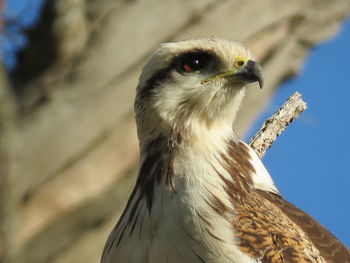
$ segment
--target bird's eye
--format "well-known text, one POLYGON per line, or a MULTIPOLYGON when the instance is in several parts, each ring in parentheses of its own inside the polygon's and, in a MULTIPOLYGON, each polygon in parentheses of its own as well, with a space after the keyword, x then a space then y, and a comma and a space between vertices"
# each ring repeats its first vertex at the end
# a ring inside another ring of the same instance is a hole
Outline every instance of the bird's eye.
POLYGON ((183 58, 183 59, 181 62, 181 69, 186 72, 189 73, 196 72, 202 69, 208 65, 208 56, 207 56, 203 54, 190 54, 183 58))
POLYGON ((236 66, 239 67, 243 66, 245 63, 243 60, 239 60, 237 61, 236 62, 236 66))

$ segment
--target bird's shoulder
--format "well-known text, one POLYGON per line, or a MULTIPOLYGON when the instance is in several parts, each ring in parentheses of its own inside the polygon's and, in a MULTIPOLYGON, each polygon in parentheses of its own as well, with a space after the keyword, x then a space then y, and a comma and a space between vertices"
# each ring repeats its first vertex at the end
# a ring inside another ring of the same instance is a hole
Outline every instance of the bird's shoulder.
POLYGON ((331 233, 323 226, 312 217, 294 205, 287 201, 281 196, 277 194, 261 190, 256 190, 260 197, 268 200, 271 204, 279 208, 284 215, 285 215, 299 227, 320 253, 327 263, 340 263, 338 262, 346 263, 350 263, 350 251, 331 233))
POLYGON ((259 259, 265 263, 278 263, 282 262, 291 263, 307 262, 326 263, 313 243, 308 237, 306 232, 287 214, 277 205, 259 192, 266 192, 262 190, 251 190, 240 196, 240 202, 235 202, 235 215, 233 225, 240 250, 252 258, 259 259))
POLYGON ((279 193, 272 179, 260 159, 250 147, 241 141, 237 143, 231 143, 230 158, 235 159, 232 165, 238 166, 238 169, 230 169, 231 175, 235 180, 243 179, 253 184, 253 191, 242 191, 240 199, 235 201, 236 213, 235 229, 240 243, 241 250, 254 258, 264 258, 266 263, 281 262, 286 262, 290 263, 299 262, 318 262, 337 263, 341 262, 346 263, 350 263, 350 255, 349 251, 342 243, 317 221, 297 207, 285 200, 279 193))

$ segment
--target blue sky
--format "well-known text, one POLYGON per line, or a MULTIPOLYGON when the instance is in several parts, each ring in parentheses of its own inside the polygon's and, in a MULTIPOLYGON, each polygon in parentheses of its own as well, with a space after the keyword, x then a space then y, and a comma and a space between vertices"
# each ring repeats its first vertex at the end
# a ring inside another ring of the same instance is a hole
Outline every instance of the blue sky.
MULTIPOLYGON (((348 165, 350 161, 350 139, 349 135, 350 125, 349 109, 350 103, 350 19, 348 19, 339 35, 335 38, 314 48, 307 60, 302 73, 296 78, 283 85, 271 102, 268 108, 252 130, 255 132, 266 118, 270 116, 295 90, 301 92, 309 107, 276 141, 263 160, 285 198, 309 213, 324 225, 350 248, 350 174, 348 165)), ((7 15, 20 18, 19 23, 25 25, 32 23, 43 0, 18 0, 14 1, 7 1, 7 15), (25 12, 25 17, 17 15, 25 12)), ((17 39, 15 47, 5 39, 4 47, 7 51, 25 44, 25 39, 15 34, 11 35, 17 39)), ((10 67, 14 61, 12 56, 4 56, 10 67)))

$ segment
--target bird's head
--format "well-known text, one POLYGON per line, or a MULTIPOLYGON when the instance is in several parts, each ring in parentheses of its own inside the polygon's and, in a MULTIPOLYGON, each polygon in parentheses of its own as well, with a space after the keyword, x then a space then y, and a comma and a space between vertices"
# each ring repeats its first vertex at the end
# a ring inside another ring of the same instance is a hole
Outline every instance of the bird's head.
POLYGON ((226 125, 231 126, 243 97, 245 85, 252 82, 258 82, 261 88, 263 84, 261 68, 249 52, 237 43, 215 38, 202 38, 164 44, 151 56, 146 64, 140 77, 135 104, 135 109, 139 132, 139 138, 146 134, 140 133, 150 133, 165 132, 173 135, 180 134, 196 135, 204 130, 209 130, 217 127, 221 128, 226 125))

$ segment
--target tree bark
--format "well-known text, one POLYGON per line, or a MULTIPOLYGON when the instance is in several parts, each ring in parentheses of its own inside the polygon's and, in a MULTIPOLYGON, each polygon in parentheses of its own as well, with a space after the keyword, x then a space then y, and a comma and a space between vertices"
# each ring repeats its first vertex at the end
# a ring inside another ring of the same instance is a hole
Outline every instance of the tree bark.
POLYGON ((303 101, 300 93, 296 92, 290 96, 287 100, 274 115, 267 119, 259 130, 255 135, 249 142, 249 146, 250 146, 256 151, 257 155, 261 158, 265 155, 266 151, 271 147, 273 143, 277 138, 287 127, 294 119, 298 118, 301 113, 307 108, 307 104, 303 101))
POLYGON ((15 101, 2 68, 0 68, 0 251, 3 256, 1 261, 4 263, 15 263, 19 261, 16 240, 18 223, 19 201, 19 190, 17 186, 19 178, 17 173, 18 155, 18 149, 19 145, 17 127, 17 119, 15 101))

